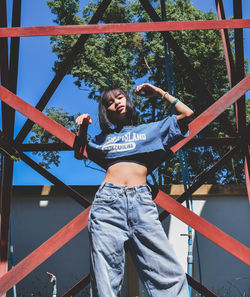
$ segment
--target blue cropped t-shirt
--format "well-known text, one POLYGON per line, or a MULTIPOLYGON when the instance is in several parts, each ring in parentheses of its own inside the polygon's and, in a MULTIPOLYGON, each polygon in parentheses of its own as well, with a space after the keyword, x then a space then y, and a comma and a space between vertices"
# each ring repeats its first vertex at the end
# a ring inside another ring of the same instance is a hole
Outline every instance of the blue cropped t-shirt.
POLYGON ((105 169, 118 162, 126 161, 133 162, 143 165, 147 168, 149 173, 164 161, 164 157, 169 153, 169 149, 178 142, 185 137, 188 136, 188 132, 184 135, 182 134, 178 124, 176 115, 168 116, 162 120, 146 124, 135 126, 124 126, 121 130, 106 134, 102 133, 89 140, 86 147, 88 158, 96 163, 105 169))

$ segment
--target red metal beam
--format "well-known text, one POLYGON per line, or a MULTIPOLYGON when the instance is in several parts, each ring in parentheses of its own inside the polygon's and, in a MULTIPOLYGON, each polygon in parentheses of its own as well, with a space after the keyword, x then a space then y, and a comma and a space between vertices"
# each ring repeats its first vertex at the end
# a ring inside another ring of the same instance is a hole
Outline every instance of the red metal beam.
POLYGON ((196 30, 222 29, 237 28, 250 28, 250 19, 239 20, 233 19, 235 20, 223 20, 191 21, 174 21, 166 22, 126 23, 101 24, 97 25, 76 25, 54 26, 30 27, 12 28, 8 28, 0 29, 0 37, 19 37, 42 36, 64 35, 87 34, 121 33, 136 32, 145 32, 168 31, 196 30))
MULTIPOLYGON (((38 110, 42 111, 54 93, 56 89, 61 82, 64 77, 70 69, 75 59, 79 52, 83 52, 84 45, 87 40, 89 36, 87 35, 82 35, 75 44, 65 59, 65 60, 61 62, 60 67, 56 73, 55 76, 42 96, 36 106, 38 110)), ((89 23, 92 24, 97 23, 100 19, 108 6, 112 0, 103 0, 99 5, 96 11, 91 19, 89 23)), ((33 125, 33 121, 27 120, 22 128, 16 137, 15 142, 18 143, 22 143, 25 138, 29 132, 33 125)))
POLYGON ((8 90, 2 86, 0 86, 0 98, 1 100, 27 117, 32 121, 36 123, 68 145, 73 148, 76 137, 74 134, 56 122, 48 117, 38 110, 8 90))
POLYGON ((5 275, 0 278, 0 296, 5 293, 37 267, 46 260, 64 245, 72 239, 77 235, 87 226, 90 207, 84 211, 51 237, 39 247, 30 254, 9 271, 5 275))
POLYGON ((182 147, 188 142, 197 134, 215 119, 227 109, 231 105, 234 103, 244 94, 250 89, 250 74, 246 77, 219 99, 205 111, 201 114, 189 124, 189 136, 181 141, 171 148, 172 151, 175 152, 182 147))
POLYGON ((213 242, 227 251, 240 260, 250 266, 250 250, 245 246, 221 230, 202 218, 183 206, 174 199, 169 196, 161 191, 160 190, 154 201, 158 205, 194 229, 213 242))

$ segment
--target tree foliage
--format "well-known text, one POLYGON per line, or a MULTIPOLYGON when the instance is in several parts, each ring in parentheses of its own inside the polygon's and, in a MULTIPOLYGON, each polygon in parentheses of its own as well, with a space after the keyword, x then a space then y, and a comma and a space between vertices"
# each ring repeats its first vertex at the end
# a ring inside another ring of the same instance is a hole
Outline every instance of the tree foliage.
MULTIPOLYGON (((90 90, 89 98, 98 101, 100 92, 107 87, 116 86, 130 91, 137 107, 140 111, 140 123, 159 120, 171 112, 165 105, 160 98, 147 99, 135 95, 134 88, 138 82, 147 81, 167 90, 167 82, 164 47, 161 32, 148 32, 146 33, 107 34, 95 34, 90 36, 80 54, 76 57, 69 73, 75 78, 75 84, 80 88, 87 86, 90 90)), ((177 31, 171 33, 174 38, 201 77, 212 94, 216 99, 220 98, 229 88, 224 57, 219 30, 197 30, 195 31, 177 31)), ((80 0, 48 0, 48 5, 56 17, 55 21, 58 25, 79 24, 87 24, 97 8, 99 2, 91 1, 80 10, 80 0)), ((195 111, 195 118, 210 105, 203 99, 203 95, 199 93, 185 69, 176 57, 175 53, 171 52, 176 92, 177 96, 195 111)), ((142 7, 139 1, 134 0, 126 1, 113 0, 101 19, 99 23, 151 22, 150 18, 142 7)), ((227 151, 227 147, 204 147, 188 149, 187 157, 191 179, 215 162, 227 151)), ((198 20, 209 20, 217 18, 213 12, 204 13, 194 7, 190 1, 177 0, 166 2, 166 20, 171 21, 198 20)), ((177 155, 157 169, 152 175, 153 179, 159 184, 175 183, 181 181, 181 170, 177 155)), ((225 165, 224 169, 216 174, 209 182, 218 183, 242 182, 244 178, 242 167, 242 160, 239 156, 232 162, 225 165)), ((51 37, 52 49, 58 58, 54 66, 54 71, 58 69, 68 53, 79 37, 75 35, 51 37)), ((217 121, 215 121, 200 133, 199 137, 209 137, 227 136, 222 125, 217 121)), ((233 122, 234 113, 232 109, 227 112, 227 116, 233 122)), ((160 8, 156 2, 152 2, 152 4, 160 16, 160 8)), ((58 163, 57 157, 54 163, 58 163)))

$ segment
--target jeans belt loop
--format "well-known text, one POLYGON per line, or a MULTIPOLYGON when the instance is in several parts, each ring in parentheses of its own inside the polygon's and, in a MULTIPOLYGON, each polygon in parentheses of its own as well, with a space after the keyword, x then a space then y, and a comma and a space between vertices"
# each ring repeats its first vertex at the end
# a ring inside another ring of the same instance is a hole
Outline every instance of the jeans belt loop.
POLYGON ((147 184, 146 185, 150 192, 151 194, 152 190, 151 187, 147 184))

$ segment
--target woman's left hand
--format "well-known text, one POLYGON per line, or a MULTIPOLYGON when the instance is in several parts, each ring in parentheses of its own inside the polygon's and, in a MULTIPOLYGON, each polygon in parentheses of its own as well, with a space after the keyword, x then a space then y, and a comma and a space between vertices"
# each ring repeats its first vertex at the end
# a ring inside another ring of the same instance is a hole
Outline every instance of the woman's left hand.
POLYGON ((165 93, 164 92, 163 90, 148 83, 144 83, 136 87, 136 92, 138 95, 150 98, 153 97, 163 97, 161 96, 165 93))

